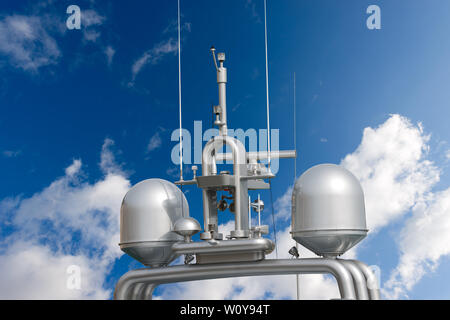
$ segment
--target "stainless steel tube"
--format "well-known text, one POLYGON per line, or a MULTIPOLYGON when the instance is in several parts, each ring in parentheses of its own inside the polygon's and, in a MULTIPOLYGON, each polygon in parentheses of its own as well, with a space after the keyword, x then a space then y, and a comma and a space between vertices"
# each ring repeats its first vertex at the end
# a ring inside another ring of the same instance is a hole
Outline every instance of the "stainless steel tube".
POLYGON ((222 110, 221 119, 222 124, 219 129, 220 130, 220 134, 226 136, 227 134, 227 113, 226 94, 227 74, 227 70, 223 65, 223 61, 220 61, 220 65, 218 69, 217 70, 217 80, 219 91, 219 104, 222 110))
MULTIPOLYGON (((281 159, 296 158, 298 153, 294 150, 285 150, 283 151, 271 151, 270 154, 271 159, 277 158, 281 159)), ((256 160, 263 160, 268 159, 268 152, 266 151, 260 151, 258 152, 247 152, 246 155, 246 159, 249 160, 251 159, 256 160)), ((228 161, 232 159, 232 154, 230 153, 219 153, 215 156, 217 161, 228 161)))
POLYGON ((366 264, 358 260, 349 260, 351 261, 362 271, 365 277, 370 299, 373 300, 380 300, 380 290, 378 284, 378 280, 371 270, 370 269, 366 264))
POLYGON ((139 283, 156 286, 161 284, 179 282, 220 278, 289 274, 308 274, 327 273, 331 274, 336 278, 342 299, 356 299, 355 289, 352 276, 348 270, 339 262, 335 259, 314 258, 312 259, 295 259, 265 260, 256 262, 244 263, 210 264, 212 265, 185 265, 152 269, 141 269, 130 271, 121 277, 117 283, 114 295, 114 299, 121 300, 133 298, 134 294, 130 296, 130 291, 134 292, 133 287, 139 283))
MULTIPOLYGON (((205 145, 202 155, 202 172, 203 176, 208 176, 217 171, 215 167, 214 157, 217 149, 223 147, 224 144, 231 147, 233 158, 233 174, 235 178, 235 190, 234 194, 235 206, 235 229, 234 234, 236 237, 243 238, 248 237, 248 215, 246 211, 248 206, 248 200, 247 196, 248 192, 247 186, 247 182, 240 179, 246 172, 245 148, 239 140, 228 136, 216 136, 205 145)), ((204 225, 205 229, 211 224, 211 220, 215 220, 217 216, 217 208, 212 205, 210 198, 208 195, 208 190, 203 189, 204 225)), ((204 231, 208 232, 209 230, 204 231)))
POLYGON ((137 283, 132 289, 132 294, 131 292, 132 300, 140 300, 141 298, 142 292, 145 287, 145 284, 143 283, 137 283))
POLYGON ((147 284, 145 288, 143 293, 144 293, 143 299, 147 300, 151 300, 152 298, 153 292, 155 288, 155 285, 153 284, 147 284))
POLYGON ((221 122, 224 123, 220 126, 219 130, 221 135, 227 135, 227 120, 226 99, 226 82, 222 82, 218 84, 219 88, 219 105, 221 106, 222 110, 222 114, 221 122))
POLYGON ((359 268, 353 261, 347 260, 337 259, 337 261, 341 262, 350 272, 353 278, 354 283, 358 300, 369 300, 369 296, 368 289, 366 283, 366 279, 363 273, 359 268))
POLYGON ((194 254, 200 253, 209 254, 214 253, 237 252, 263 251, 267 254, 269 254, 273 251, 275 247, 274 243, 270 240, 265 238, 259 238, 255 239, 226 240, 220 241, 213 241, 193 242, 187 243, 183 242, 175 243, 172 247, 173 252, 177 254, 194 254))

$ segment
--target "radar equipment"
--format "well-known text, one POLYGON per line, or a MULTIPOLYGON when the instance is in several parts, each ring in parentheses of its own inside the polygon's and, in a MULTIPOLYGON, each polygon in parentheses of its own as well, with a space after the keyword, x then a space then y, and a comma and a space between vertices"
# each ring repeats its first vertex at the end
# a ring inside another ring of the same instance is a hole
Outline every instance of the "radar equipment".
MULTIPOLYGON (((216 72, 219 96, 219 105, 213 108, 215 119, 214 124, 219 127, 219 134, 211 138, 203 148, 201 175, 197 174, 197 166, 192 166, 193 176, 192 180, 184 180, 182 174, 182 161, 180 161, 180 180, 174 183, 159 179, 149 179, 135 185, 125 196, 122 203, 120 222, 120 249, 148 267, 129 271, 120 278, 114 292, 114 299, 151 299, 154 289, 160 284, 231 277, 273 275, 327 273, 333 275, 336 279, 342 299, 376 300, 380 297, 376 279, 369 267, 360 261, 337 258, 364 238, 367 233, 363 191, 359 182, 354 175, 342 167, 330 164, 318 165, 308 170, 296 180, 292 195, 292 237, 296 241, 320 256, 316 258, 300 258, 297 247, 292 247, 288 252, 296 259, 266 259, 267 255, 274 251, 275 245, 273 241, 262 236, 269 234, 269 227, 261 224, 261 211, 265 208, 259 194, 257 200, 251 201, 248 191, 270 189, 270 182, 275 176, 270 169, 270 159, 297 158, 296 150, 282 151, 270 150, 270 137, 267 151, 247 152, 243 143, 227 133, 227 115, 226 96, 227 70, 224 66, 225 53, 217 53, 211 47, 216 72), (202 190, 203 206, 203 226, 189 215, 189 207, 184 194, 180 189, 185 185, 195 185, 202 190), (228 209, 234 214, 234 230, 224 237, 219 229, 218 212, 228 209), (219 160, 231 161, 233 171, 218 171, 217 164, 219 160), (186 256, 182 265, 168 266, 172 261, 182 255, 186 256), (251 226, 251 209, 258 213, 258 225, 251 226), (198 241, 193 241, 192 236, 201 231, 198 241), (225 145, 231 151, 223 153, 225 145), (263 163, 267 159, 267 168, 263 163)), ((267 117, 269 113, 268 82, 266 82, 267 96, 267 117)), ((265 25, 266 47, 266 74, 267 70, 267 29, 265 25)), ((181 93, 180 89, 180 130, 181 126, 181 93)))

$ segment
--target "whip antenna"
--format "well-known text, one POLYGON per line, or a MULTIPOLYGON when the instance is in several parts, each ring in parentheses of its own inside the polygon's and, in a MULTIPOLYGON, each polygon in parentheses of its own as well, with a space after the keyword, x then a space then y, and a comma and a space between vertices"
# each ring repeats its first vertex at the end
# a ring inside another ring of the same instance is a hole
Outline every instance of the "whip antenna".
POLYGON ((266 13, 267 9, 266 0, 264 0, 264 9, 265 31, 265 54, 266 82, 266 91, 267 123, 267 140, 268 146, 267 144, 268 156, 268 168, 270 172, 271 160, 271 156, 270 135, 270 122, 269 101, 269 97, 268 68, 268 55, 267 34, 267 15, 266 13))
MULTIPOLYGON (((294 103, 294 111, 293 109, 294 115, 294 148, 297 154, 297 148, 296 129, 296 74, 294 71, 294 91, 293 95, 294 103)), ((297 162, 295 158, 294 163, 294 184, 297 176, 297 162)))
POLYGON ((180 181, 184 180, 183 179, 183 162, 182 129, 182 113, 181 92, 181 43, 180 12, 180 0, 178 0, 178 72, 179 84, 178 82, 179 88, 179 134, 180 134, 179 138, 180 142, 179 144, 180 162, 180 181))
MULTIPOLYGON (((269 96, 269 84, 268 61, 268 52, 267 29, 267 7, 266 0, 264 0, 264 11, 265 33, 265 58, 266 80, 266 104, 267 110, 266 108, 267 118, 267 140, 268 162, 268 169, 271 173, 271 149, 270 142, 271 144, 270 133, 270 119, 269 96)), ((276 257, 278 260, 278 252, 277 237, 274 208, 272 191, 271 180, 269 180, 271 202, 272 216, 272 220, 274 231, 275 249, 276 257)))
MULTIPOLYGON (((294 148, 296 153, 297 153, 297 149, 296 128, 296 74, 294 71, 294 91, 293 95, 294 99, 294 148)), ((300 282, 299 276, 300 275, 296 274, 296 288, 297 300, 300 300, 300 287, 299 280, 300 282)), ((297 161, 295 157, 294 162, 294 186, 297 176, 297 161)), ((299 246, 297 242, 296 242, 295 246, 298 253, 299 246)))
MULTIPOLYGON (((179 134, 180 134, 179 138, 180 142, 179 141, 180 150, 179 148, 180 158, 180 181, 183 181, 183 148, 182 143, 183 145, 182 132, 182 114, 181 91, 181 38, 180 15, 180 0, 178 0, 178 73, 179 83, 178 81, 179 89, 179 134)), ((180 198, 181 206, 182 216, 185 217, 184 208, 183 198, 180 198)), ((183 192, 183 184, 180 187, 182 194, 183 192)))

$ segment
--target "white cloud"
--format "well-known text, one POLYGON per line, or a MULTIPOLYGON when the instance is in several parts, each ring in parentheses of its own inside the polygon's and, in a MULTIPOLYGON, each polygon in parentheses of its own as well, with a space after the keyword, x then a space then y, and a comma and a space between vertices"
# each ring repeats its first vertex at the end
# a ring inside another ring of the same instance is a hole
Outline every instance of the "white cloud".
POLYGON ((358 177, 362 185, 365 195, 366 210, 368 227, 372 234, 384 226, 406 214, 417 202, 421 201, 434 184, 439 181, 439 170, 427 157, 429 136, 424 133, 420 125, 415 126, 406 118, 399 115, 392 115, 387 121, 375 129, 368 127, 364 131, 362 140, 356 151, 346 156, 341 163, 345 167, 358 177))
POLYGON ((277 220, 286 221, 290 221, 291 215, 291 201, 292 197, 293 185, 290 185, 287 190, 282 196, 275 200, 274 204, 274 208, 277 220))
POLYGON ((106 138, 102 146, 102 150, 100 156, 101 161, 100 162, 100 167, 102 171, 105 175, 112 174, 120 175, 123 176, 125 175, 121 168, 122 167, 118 164, 116 162, 115 156, 111 149, 114 144, 114 142, 112 139, 106 138))
MULTIPOLYGON (((173 33, 177 33, 178 31, 178 21, 174 19, 170 21, 168 26, 163 30, 163 34, 173 33)), ((191 32, 192 24, 189 22, 185 22, 181 24, 181 32, 188 31, 186 32, 191 32)), ((183 14, 181 18, 183 19, 183 14)))
MULTIPOLYGON (((178 179, 179 177, 180 179, 180 167, 178 166, 174 166, 176 167, 170 167, 166 169, 166 174, 172 178, 178 179)), ((189 166, 183 166, 183 172, 184 178, 185 178, 191 174, 192 170, 189 166)), ((188 190, 184 190, 185 194, 186 194, 190 191, 188 190)))
MULTIPOLYGON (((156 44, 150 49, 146 51, 137 59, 136 59, 131 68, 131 74, 132 72, 131 80, 127 84, 128 87, 134 87, 135 81, 137 76, 142 70, 145 66, 149 65, 155 65, 159 63, 164 57, 171 54, 176 55, 178 51, 178 40, 176 35, 168 38, 156 44)), ((167 36, 170 34, 176 33, 178 29, 178 24, 177 20, 171 20, 168 26, 163 30, 162 34, 167 36)), ((191 22, 186 22, 181 25, 181 32, 185 31, 190 32, 192 27, 191 22)), ((183 42, 183 36, 181 40, 183 42)))
POLYGON ((14 243, 6 253, 0 256, 0 264, 2 288, 0 292, 0 298, 7 299, 108 299, 112 293, 102 287, 104 274, 104 265, 99 268, 95 268, 93 261, 82 255, 72 255, 56 254, 47 247, 36 245, 30 242, 14 243), (69 275, 67 271, 70 265, 79 266, 81 271, 81 290, 67 288, 67 282, 69 275))
POLYGON ((179 171, 180 173, 180 168, 178 167, 171 167, 166 170, 166 174, 172 177, 177 178, 180 176, 179 171))
POLYGON ((112 267, 115 260, 122 254, 118 246, 119 238, 119 212, 122 199, 131 184, 114 162, 114 158, 110 149, 113 144, 112 140, 106 139, 102 149, 101 159, 101 168, 105 176, 94 184, 86 182, 82 169, 81 160, 75 160, 65 171, 65 175, 57 179, 41 191, 27 198, 7 198, 1 202, 2 216, 7 217, 2 223, 13 227, 14 232, 3 239, 0 251, 0 282, 2 283, 1 298, 77 299, 106 298, 110 297, 111 292, 103 287, 106 275, 112 267), (78 265, 81 269, 81 290, 67 290, 66 283, 68 278, 67 269, 69 265, 78 265))
MULTIPOLYGON (((450 239, 450 189, 443 191, 434 191, 433 188, 440 179, 440 169, 428 157, 430 135, 425 134, 421 123, 414 125, 406 118, 399 115, 392 115, 387 121, 375 129, 366 128, 361 143, 355 152, 346 156, 342 163, 360 179, 365 193, 367 221, 371 234, 397 221, 402 217, 406 219, 398 231, 399 236, 395 240, 399 248, 399 263, 382 289, 384 297, 395 299, 405 297, 422 278, 426 274, 436 269, 441 258, 450 253, 448 246, 450 239)), ((354 256, 356 250, 352 249, 354 256)))
POLYGON ((149 142, 147 146, 147 152, 151 152, 161 147, 162 143, 162 142, 159 130, 151 137, 149 142))
POLYGON ((260 16, 257 11, 256 6, 256 2, 255 4, 254 0, 246 0, 245 7, 250 10, 251 16, 253 20, 257 23, 261 23, 262 21, 260 16))
POLYGON ((57 63, 61 55, 59 48, 54 38, 50 36, 43 26, 43 22, 40 17, 34 16, 10 15, 0 20, 0 55, 6 56, 10 65, 17 68, 27 71, 37 72, 42 67, 48 66, 57 63))
POLYGON ((20 155, 23 152, 20 150, 4 150, 2 153, 4 157, 9 158, 14 158, 20 155))
POLYGON ((81 21, 83 26, 88 27, 102 25, 106 19, 106 18, 98 14, 95 10, 89 9, 87 10, 82 10, 81 13, 81 21))
POLYGON ((89 29, 85 29, 84 31, 83 29, 83 35, 85 40, 87 41, 96 42, 99 37, 101 36, 101 32, 100 32, 96 30, 89 29))
POLYGON ((81 10, 81 22, 82 26, 81 26, 83 34, 83 39, 88 42, 96 42, 100 38, 101 34, 100 30, 97 28, 105 22, 106 18, 102 16, 92 9, 81 10))
POLYGON ((434 194, 426 201, 418 203, 413 210, 413 216, 406 221, 405 225, 401 231, 398 239, 400 252, 400 257, 398 265, 392 273, 384 288, 383 292, 387 297, 396 299, 402 297, 407 297, 409 292, 416 283, 420 281, 424 275, 437 269, 439 262, 442 257, 450 254, 450 188, 434 194))
POLYGON ((129 87, 133 87, 136 77, 147 64, 151 64, 154 65, 161 61, 162 58, 169 54, 176 54, 178 51, 178 44, 177 40, 173 38, 168 39, 163 41, 157 44, 151 49, 145 52, 133 63, 131 71, 132 71, 132 80, 128 84, 129 87))
POLYGON ((73 162, 70 166, 65 169, 65 172, 66 176, 72 177, 76 174, 80 172, 81 167, 82 163, 81 160, 77 159, 73 161, 73 162))
POLYGON ((107 46, 104 51, 105 56, 106 54, 107 61, 107 65, 110 66, 112 65, 112 63, 114 56, 116 52, 116 50, 111 46, 107 46))
MULTIPOLYGON (((29 72, 36 73, 41 69, 49 66, 56 65, 60 62, 63 52, 58 45, 58 40, 67 33, 67 28, 64 21, 65 16, 61 19, 61 12, 58 12, 54 5, 47 3, 39 3, 31 8, 31 15, 25 15, 16 14, 0 17, 0 59, 5 58, 4 60, 11 66, 29 72)), ((76 30, 70 32, 82 32, 83 44, 92 43, 97 43, 101 35, 100 27, 104 24, 106 18, 93 9, 82 9, 81 14, 82 31, 76 30)), ((111 50, 105 53, 111 57, 111 50)))

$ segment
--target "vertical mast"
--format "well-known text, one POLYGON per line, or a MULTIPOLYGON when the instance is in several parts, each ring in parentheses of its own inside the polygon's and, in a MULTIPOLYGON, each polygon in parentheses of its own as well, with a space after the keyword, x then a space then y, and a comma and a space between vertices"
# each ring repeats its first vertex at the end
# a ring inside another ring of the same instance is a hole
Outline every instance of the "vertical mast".
POLYGON ((224 66, 225 57, 225 53, 218 53, 216 61, 215 49, 213 45, 210 50, 212 54, 217 75, 217 80, 219 92, 219 106, 214 107, 214 113, 216 117, 214 124, 218 126, 220 135, 227 136, 227 121, 226 98, 227 70, 224 66), (219 67, 217 64, 217 59, 219 62, 219 67))
POLYGON ((222 123, 220 127, 220 135, 227 135, 227 120, 226 99, 226 95, 227 73, 227 69, 224 67, 225 55, 224 53, 218 53, 219 66, 217 70, 217 81, 219 88, 219 103, 221 110, 221 121, 222 123))

